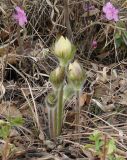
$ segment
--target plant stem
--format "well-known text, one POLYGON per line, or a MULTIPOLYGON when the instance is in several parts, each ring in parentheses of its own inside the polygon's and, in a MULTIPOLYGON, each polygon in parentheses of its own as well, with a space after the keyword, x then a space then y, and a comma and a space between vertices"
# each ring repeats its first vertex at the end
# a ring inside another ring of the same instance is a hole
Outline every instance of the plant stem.
POLYGON ((56 114, 56 108, 52 109, 49 109, 48 114, 49 124, 49 128, 50 138, 51 138, 55 139, 56 135, 56 118, 55 120, 56 114))
POLYGON ((63 115, 63 90, 64 84, 61 84, 61 85, 58 91, 58 100, 57 113, 57 136, 59 136, 61 132, 62 125, 63 115))
POLYGON ((19 47, 19 53, 22 54, 23 54, 24 50, 23 47, 23 43, 20 33, 20 26, 18 24, 17 29, 17 36, 19 47))
MULTIPOLYGON (((80 120, 80 112, 79 99, 79 90, 77 90, 76 93, 76 99, 75 112, 76 113, 75 118, 76 125, 75 129, 78 134, 80 131, 80 126, 79 128, 80 120)), ((76 138, 79 139, 79 136, 76 138)))

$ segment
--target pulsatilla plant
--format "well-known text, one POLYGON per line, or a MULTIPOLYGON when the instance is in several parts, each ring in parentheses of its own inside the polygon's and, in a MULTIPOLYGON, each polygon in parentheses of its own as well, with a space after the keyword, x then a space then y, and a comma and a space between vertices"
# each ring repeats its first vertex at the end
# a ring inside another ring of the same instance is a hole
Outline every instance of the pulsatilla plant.
MULTIPOLYGON (((49 79, 52 84, 53 88, 52 92, 48 94, 48 95, 45 100, 48 111, 49 126, 49 130, 50 136, 51 138, 55 138, 55 137, 60 135, 61 133, 63 121, 64 109, 64 105, 67 98, 75 93, 79 96, 79 92, 82 86, 82 84, 84 80, 84 74, 82 69, 80 65, 77 61, 75 61, 72 63, 69 62, 73 59, 75 51, 76 51, 75 47, 73 45, 68 39, 61 36, 55 43, 53 48, 53 52, 56 57, 57 57, 59 61, 59 65, 55 70, 51 72, 49 79), (68 83, 67 83, 65 79, 69 80, 68 81, 68 83)), ((80 112, 79 107, 77 102, 76 105, 76 120, 78 125, 79 120, 79 116, 80 112)))

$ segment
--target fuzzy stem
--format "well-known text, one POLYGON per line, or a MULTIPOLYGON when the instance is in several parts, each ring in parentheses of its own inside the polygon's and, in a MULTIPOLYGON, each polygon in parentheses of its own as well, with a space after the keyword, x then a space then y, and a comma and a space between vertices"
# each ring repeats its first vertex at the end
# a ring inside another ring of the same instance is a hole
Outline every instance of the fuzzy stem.
POLYGON ((20 33, 20 26, 18 24, 17 29, 17 36, 19 47, 19 53, 22 54, 23 54, 24 50, 23 47, 23 43, 20 33))
POLYGON ((56 115, 55 117, 56 113, 56 108, 52 109, 49 108, 48 111, 49 109, 48 113, 49 125, 49 129, 50 137, 54 139, 55 139, 56 135, 56 120, 55 119, 56 115))
POLYGON ((58 101, 57 114, 57 136, 59 136, 61 132, 62 125, 63 115, 63 89, 64 85, 62 84, 59 89, 58 92, 58 101))
MULTIPOLYGON (((76 113, 75 118, 76 125, 75 129, 78 134, 80 131, 80 126, 79 128, 80 120, 80 112, 79 99, 79 90, 77 90, 76 93, 76 99, 75 112, 76 113)), ((79 136, 76 138, 79 139, 79 136)))

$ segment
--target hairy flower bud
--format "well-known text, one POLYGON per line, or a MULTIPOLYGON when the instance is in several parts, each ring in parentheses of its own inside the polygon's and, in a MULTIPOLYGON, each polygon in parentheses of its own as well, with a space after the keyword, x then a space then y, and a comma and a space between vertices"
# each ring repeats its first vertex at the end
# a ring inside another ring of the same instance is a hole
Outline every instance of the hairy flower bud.
POLYGON ((52 92, 48 94, 45 100, 46 104, 46 106, 50 108, 50 109, 54 109, 56 106, 57 100, 56 95, 52 92))
POLYGON ((82 69, 80 65, 77 61, 75 61, 69 65, 69 72, 68 77, 69 81, 73 84, 75 88, 80 89, 84 80, 84 74, 82 69))
POLYGON ((62 64, 63 65, 67 64, 69 60, 71 60, 73 57, 75 51, 74 47, 68 39, 63 37, 62 35, 57 42, 56 40, 56 42, 54 48, 54 53, 58 59, 59 59, 62 64))
POLYGON ((51 72, 50 76, 49 80, 50 78, 50 82, 55 86, 53 87, 59 87, 63 82, 65 74, 65 70, 64 67, 59 67, 61 66, 57 67, 54 71, 51 72))

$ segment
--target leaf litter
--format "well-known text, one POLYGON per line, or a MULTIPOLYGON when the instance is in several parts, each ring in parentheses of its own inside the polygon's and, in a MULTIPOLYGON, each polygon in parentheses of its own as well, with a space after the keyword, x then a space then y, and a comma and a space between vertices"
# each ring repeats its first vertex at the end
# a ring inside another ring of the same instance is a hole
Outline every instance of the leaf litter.
MULTIPOLYGON (((8 159, 13 160, 47 160, 51 159, 56 160, 87 159, 94 160, 98 159, 90 150, 86 150, 84 146, 91 143, 88 138, 96 129, 100 130, 104 133, 115 138, 118 148, 119 149, 115 152, 124 157, 127 157, 127 152, 126 148, 127 144, 127 131, 126 127, 127 105, 127 75, 126 71, 127 65, 126 59, 123 54, 123 60, 118 63, 114 57, 115 51, 113 50, 112 35, 113 29, 110 24, 106 26, 97 24, 93 29, 91 22, 100 16, 100 7, 102 7, 99 0, 98 2, 91 1, 95 7, 94 7, 88 12, 83 9, 79 10, 80 5, 82 5, 82 2, 73 1, 70 4, 70 19, 75 24, 73 27, 74 40, 83 46, 81 47, 77 45, 79 52, 79 60, 82 64, 87 74, 87 78, 84 83, 80 97, 80 105, 81 109, 80 122, 80 133, 74 133, 75 123, 74 114, 75 96, 68 100, 68 105, 66 103, 64 125, 62 131, 62 135, 54 141, 49 139, 48 130, 47 110, 44 102, 46 94, 51 90, 51 86, 48 80, 49 75, 51 71, 58 63, 50 52, 51 43, 56 35, 61 33, 65 33, 65 27, 62 19, 63 13, 62 2, 57 0, 53 2, 49 0, 44 0, 44 5, 40 0, 40 3, 35 0, 32 2, 23 1, 23 3, 28 3, 29 13, 31 18, 29 26, 28 33, 35 36, 34 41, 31 36, 27 36, 24 44, 25 52, 23 55, 19 55, 15 31, 15 27, 6 23, 6 16, 9 16, 14 4, 17 4, 21 2, 13 1, 9 3, 10 8, 7 10, 7 4, 3 1, 0 2, 0 12, 1 19, 4 25, 0 33, 1 40, 5 44, 0 46, 0 60, 1 58, 0 69, 1 74, 0 77, 1 81, 0 86, 0 120, 4 120, 7 121, 8 116, 13 117, 21 117, 25 120, 23 126, 17 127, 12 127, 10 135, 10 141, 9 145, 13 146, 10 153, 8 155, 8 159), (92 39, 94 34, 98 44, 96 50, 88 50, 89 46, 84 44, 92 40, 86 41, 86 36, 92 39), (80 137, 80 142, 75 141, 78 134, 80 137), (91 27, 90 29, 86 27, 84 28, 85 24, 91 27), (87 51, 89 53, 87 61, 86 59, 87 51), (6 66, 2 63, 7 60, 6 66), (34 29, 34 33, 30 31, 34 29), (87 34, 83 32, 87 30, 87 34), (11 37, 8 36, 11 32, 11 37), (42 13, 40 15, 40 9, 42 13), (31 12, 32 9, 33 15, 31 12)), ((121 55, 124 51, 124 47, 117 51, 121 60, 121 55)), ((6 141, 0 139, 0 150, 1 150, 6 141)), ((126 8, 126 2, 124 2, 122 6, 126 8)))

